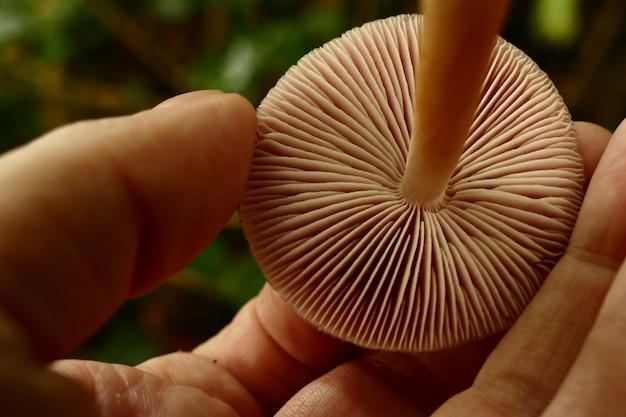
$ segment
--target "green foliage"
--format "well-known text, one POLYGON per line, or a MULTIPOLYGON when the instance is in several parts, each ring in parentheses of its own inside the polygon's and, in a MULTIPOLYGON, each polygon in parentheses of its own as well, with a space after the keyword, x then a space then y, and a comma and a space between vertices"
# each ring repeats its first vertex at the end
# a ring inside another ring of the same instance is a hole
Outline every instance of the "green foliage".
POLYGON ((341 14, 324 8, 313 7, 294 17, 277 18, 266 24, 259 25, 251 30, 243 30, 236 34, 228 44, 216 51, 199 55, 192 65, 194 75, 199 81, 198 88, 206 88, 217 86, 224 90, 237 92, 247 97, 254 103, 258 103, 280 75, 297 62, 299 58, 308 52, 342 33, 346 29, 341 14))
POLYGON ((540 39, 553 45, 557 45, 566 47, 572 45, 575 41, 580 32, 581 8, 581 0, 535 0, 532 15, 531 23, 535 29, 535 35, 540 39))
POLYGON ((197 272, 206 286, 219 290, 224 300, 234 306, 240 306, 257 294, 263 285, 264 281, 262 274, 251 255, 245 248, 245 242, 238 229, 231 228, 223 231, 219 238, 210 244, 190 265, 190 269, 197 272))

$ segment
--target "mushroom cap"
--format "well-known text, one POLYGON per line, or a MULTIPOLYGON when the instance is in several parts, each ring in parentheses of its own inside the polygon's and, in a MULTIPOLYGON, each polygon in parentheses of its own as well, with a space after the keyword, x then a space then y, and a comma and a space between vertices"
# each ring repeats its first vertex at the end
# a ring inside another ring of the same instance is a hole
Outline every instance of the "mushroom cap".
POLYGON ((509 327, 522 312, 566 247, 582 199, 583 169, 570 116, 556 88, 531 59, 506 41, 498 38, 482 90, 480 102, 460 159, 442 201, 434 207, 420 207, 405 200, 398 189, 405 170, 413 122, 414 66, 419 64, 420 16, 404 15, 373 22, 350 31, 305 56, 283 76, 258 107, 258 136, 250 176, 240 209, 243 228, 253 254, 270 284, 300 316, 317 326, 321 331, 367 348, 406 351, 439 350, 490 335, 509 327))

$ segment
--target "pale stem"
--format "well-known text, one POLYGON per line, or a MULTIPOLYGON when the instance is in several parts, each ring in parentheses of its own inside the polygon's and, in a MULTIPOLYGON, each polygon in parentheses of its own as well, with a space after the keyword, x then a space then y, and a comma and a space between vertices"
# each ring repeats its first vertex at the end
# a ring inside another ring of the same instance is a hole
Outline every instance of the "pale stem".
POLYGON ((490 57, 508 5, 508 0, 424 0, 423 5, 424 20, 421 34, 419 62, 415 72, 415 88, 416 94, 412 135, 405 175, 401 184, 401 192, 409 202, 422 206, 434 204, 441 200, 459 159, 480 98, 481 88, 487 72, 490 57))

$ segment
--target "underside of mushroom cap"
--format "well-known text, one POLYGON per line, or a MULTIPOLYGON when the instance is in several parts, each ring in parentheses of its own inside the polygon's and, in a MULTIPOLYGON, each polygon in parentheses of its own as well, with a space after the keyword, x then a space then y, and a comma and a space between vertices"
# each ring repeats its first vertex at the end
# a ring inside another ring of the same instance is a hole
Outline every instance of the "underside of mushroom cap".
POLYGON ((398 189, 405 171, 413 121, 414 66, 419 64, 419 16, 405 15, 372 22, 351 31, 306 55, 280 79, 258 108, 258 138, 248 185, 240 207, 241 221, 252 252, 268 281, 297 313, 326 333, 368 348, 408 351, 441 349, 481 338, 509 327, 523 311, 566 246, 582 199, 583 170, 569 113, 551 81, 525 54, 500 38, 495 46, 479 105, 462 154, 442 201, 436 207, 421 207, 406 200, 398 189))

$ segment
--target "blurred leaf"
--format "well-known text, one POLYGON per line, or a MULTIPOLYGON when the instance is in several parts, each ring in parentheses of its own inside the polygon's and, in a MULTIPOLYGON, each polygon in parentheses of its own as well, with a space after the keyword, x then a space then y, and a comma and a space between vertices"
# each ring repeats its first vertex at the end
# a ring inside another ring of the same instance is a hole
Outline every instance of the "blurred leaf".
POLYGON ((0 43, 7 42, 14 40, 25 33, 29 27, 27 17, 21 14, 17 11, 6 6, 0 6, 0 43))
POLYGON ((124 87, 124 91, 126 99, 129 104, 131 108, 141 108, 148 101, 148 97, 150 93, 148 88, 142 80, 136 79, 134 80, 130 80, 124 87))
POLYGON ((221 88, 227 91, 237 92, 244 94, 248 93, 251 88, 252 81, 259 70, 260 57, 255 43, 248 38, 240 38, 235 40, 224 57, 221 70, 221 79, 218 81, 221 88))
POLYGON ((309 40, 317 43, 322 42, 324 43, 338 36, 343 32, 348 29, 345 17, 335 9, 320 7, 316 7, 310 9, 303 22, 302 21, 303 32, 306 33, 309 40))
POLYGON ((147 335, 137 329, 137 323, 133 320, 122 320, 124 311, 117 316, 117 320, 112 321, 79 350, 73 356, 79 358, 96 358, 100 361, 115 363, 127 364, 133 366, 138 364, 151 357, 159 355, 162 351, 159 341, 154 338, 147 337, 147 335))
POLYGON ((535 0, 533 9, 533 13, 531 22, 533 34, 542 41, 558 47, 566 47, 573 44, 580 34, 580 26, 582 7, 580 0, 535 0))
POLYGON ((70 40, 63 36, 50 36, 47 41, 43 43, 40 52, 40 58, 45 61, 56 62, 61 62, 67 59, 71 54, 73 50, 72 45, 74 44, 70 40))
POLYGON ((193 0, 178 0, 174 1, 170 0, 151 0, 149 7, 154 15, 166 21, 173 22, 181 22, 190 17, 195 9, 196 2, 193 0))
POLYGON ((345 31, 345 20, 336 10, 317 7, 307 8, 295 17, 274 20, 251 33, 244 31, 233 39, 226 49, 217 55, 201 57, 194 65, 196 74, 205 85, 242 94, 256 105, 283 73, 304 55, 345 31))
POLYGON ((40 134, 42 127, 42 114, 37 101, 29 90, 19 83, 13 83, 10 90, 0 94, 0 152, 4 152, 29 140, 40 134))
POLYGON ((207 248, 192 261, 189 267, 192 271, 196 271, 211 288, 217 289, 225 300, 235 307, 239 307, 258 293, 264 284, 265 280, 255 261, 245 247, 246 243, 239 229, 227 229, 220 234, 207 248), (234 249, 227 248, 229 240, 234 249))

